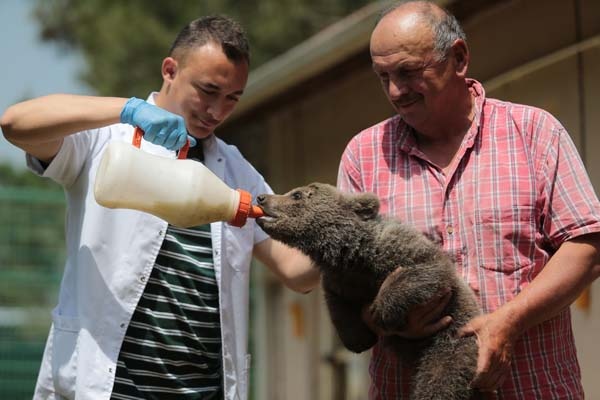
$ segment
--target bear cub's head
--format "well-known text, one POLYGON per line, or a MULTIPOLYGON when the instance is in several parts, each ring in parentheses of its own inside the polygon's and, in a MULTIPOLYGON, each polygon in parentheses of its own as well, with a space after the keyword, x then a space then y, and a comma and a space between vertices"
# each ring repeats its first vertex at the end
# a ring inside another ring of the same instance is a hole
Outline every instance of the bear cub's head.
POLYGON ((274 195, 264 194, 257 196, 257 203, 263 210, 266 216, 258 218, 257 222, 262 229, 273 238, 295 247, 301 247, 309 241, 321 240, 325 238, 329 241, 334 240, 343 240, 356 234, 362 224, 378 219, 379 201, 373 193, 361 193, 353 194, 341 192, 332 185, 321 183, 313 183, 306 186, 296 188, 283 195, 274 195))

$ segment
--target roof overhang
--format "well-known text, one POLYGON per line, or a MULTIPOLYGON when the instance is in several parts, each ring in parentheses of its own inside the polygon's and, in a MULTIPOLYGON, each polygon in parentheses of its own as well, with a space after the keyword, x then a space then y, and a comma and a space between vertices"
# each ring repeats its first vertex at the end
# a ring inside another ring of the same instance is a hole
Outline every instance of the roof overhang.
MULTIPOLYGON (((331 68, 368 47, 371 33, 381 12, 398 1, 378 1, 364 7, 335 23, 283 54, 264 64, 251 72, 244 94, 231 119, 237 118, 259 106, 270 99, 307 80, 331 68)), ((436 3, 444 7, 455 0, 437 0, 436 3)))

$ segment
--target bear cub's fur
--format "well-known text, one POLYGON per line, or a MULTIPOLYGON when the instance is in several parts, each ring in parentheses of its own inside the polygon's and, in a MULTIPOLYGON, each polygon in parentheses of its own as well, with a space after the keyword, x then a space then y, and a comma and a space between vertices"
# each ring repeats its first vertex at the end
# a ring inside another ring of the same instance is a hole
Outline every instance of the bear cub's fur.
POLYGON ((256 221, 269 236, 306 253, 320 269, 322 274, 322 284, 330 316, 342 342, 349 350, 359 353, 371 348, 379 339, 361 319, 361 310, 371 303, 370 310, 375 326, 388 331, 403 330, 407 310, 412 306, 424 303, 446 288, 452 289, 452 296, 442 315, 450 315, 454 321, 449 327, 426 339, 410 340, 395 336, 385 337, 385 344, 394 349, 401 360, 411 365, 414 372, 410 398, 416 400, 449 400, 468 399, 475 395, 469 386, 475 371, 477 359, 477 345, 474 337, 457 339, 455 335, 458 329, 480 312, 473 291, 457 276, 452 260, 441 248, 415 229, 394 219, 384 218, 379 215, 379 199, 372 193, 346 194, 327 184, 315 183, 292 190, 284 195, 261 195, 256 198, 265 215, 256 221))

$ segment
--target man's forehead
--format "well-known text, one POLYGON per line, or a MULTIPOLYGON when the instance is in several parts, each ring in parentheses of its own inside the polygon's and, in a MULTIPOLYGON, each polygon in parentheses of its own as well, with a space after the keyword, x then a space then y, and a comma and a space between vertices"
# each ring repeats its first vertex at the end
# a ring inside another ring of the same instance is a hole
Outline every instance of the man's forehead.
POLYGON ((405 13, 393 12, 384 17, 375 28, 371 36, 370 47, 371 54, 377 56, 386 56, 403 51, 410 53, 423 53, 428 52, 434 48, 434 35, 432 29, 416 13, 405 13))

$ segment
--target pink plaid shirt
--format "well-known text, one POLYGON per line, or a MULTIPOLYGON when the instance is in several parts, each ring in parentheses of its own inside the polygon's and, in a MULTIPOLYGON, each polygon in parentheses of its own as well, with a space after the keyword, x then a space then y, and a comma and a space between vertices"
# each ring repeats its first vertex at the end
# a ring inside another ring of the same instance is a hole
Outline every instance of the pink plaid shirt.
MULTIPOLYGON (((600 205, 574 145, 562 125, 547 112, 531 107, 485 98, 483 87, 477 81, 468 80, 476 106, 476 117, 447 176, 418 150, 411 130, 398 115, 363 131, 351 140, 342 157, 338 179, 339 189, 355 192, 373 192, 380 196, 382 213, 395 216, 419 229, 436 241, 456 259, 457 271, 476 293, 485 312, 491 312, 512 299, 537 276, 548 260, 563 242, 577 236, 600 231, 600 205)), ((584 399, 568 308, 557 316, 527 331, 516 344, 511 375, 498 392, 497 399, 584 399)), ((399 360, 377 344, 373 350, 370 367, 372 382, 370 393, 372 399, 406 399, 408 372, 401 368, 399 360)))

